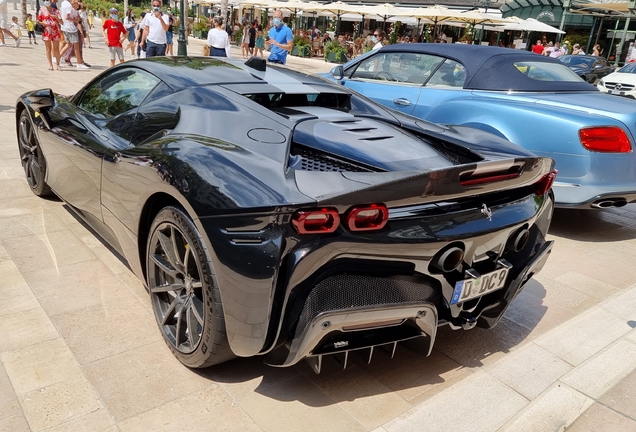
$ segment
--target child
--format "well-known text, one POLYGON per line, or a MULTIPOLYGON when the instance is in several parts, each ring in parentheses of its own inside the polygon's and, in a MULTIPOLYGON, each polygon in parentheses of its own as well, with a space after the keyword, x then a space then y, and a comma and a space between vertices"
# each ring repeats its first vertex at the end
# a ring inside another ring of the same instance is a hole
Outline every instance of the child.
POLYGON ((28 33, 29 40, 29 44, 32 44, 31 39, 32 37, 33 39, 33 43, 37 45, 37 42, 35 32, 35 25, 32 19, 32 14, 27 14, 27 18, 25 22, 25 25, 27 29, 28 33))
POLYGON ((109 12, 111 17, 103 23, 102 33, 109 48, 110 56, 110 61, 111 67, 115 65, 115 59, 116 55, 119 57, 120 63, 124 63, 124 53, 122 44, 126 37, 127 32, 122 23, 118 19, 118 10, 115 8, 111 8, 109 12))
POLYGON ((14 16, 12 18, 12 23, 10 27, 10 31, 18 38, 21 38, 22 35, 19 23, 18 22, 18 17, 14 16))

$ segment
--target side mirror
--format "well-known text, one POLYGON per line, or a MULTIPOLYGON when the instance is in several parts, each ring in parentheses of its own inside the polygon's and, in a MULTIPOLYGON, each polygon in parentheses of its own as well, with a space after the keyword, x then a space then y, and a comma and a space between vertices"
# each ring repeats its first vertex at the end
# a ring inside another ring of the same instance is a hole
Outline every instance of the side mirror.
POLYGON ((52 107, 54 103, 55 98, 52 89, 45 89, 34 92, 27 96, 27 98, 31 106, 36 112, 40 113, 52 107))
POLYGON ((342 65, 338 65, 331 69, 330 74, 332 77, 340 83, 344 78, 344 70, 342 65))

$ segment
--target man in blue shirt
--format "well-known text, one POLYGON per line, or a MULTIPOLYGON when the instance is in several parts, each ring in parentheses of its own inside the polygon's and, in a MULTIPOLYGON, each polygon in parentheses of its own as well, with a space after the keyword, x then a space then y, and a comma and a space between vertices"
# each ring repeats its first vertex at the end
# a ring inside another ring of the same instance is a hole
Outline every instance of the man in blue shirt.
POLYGON ((270 45, 270 51, 271 53, 268 59, 269 62, 281 64, 285 64, 288 51, 292 50, 293 42, 293 35, 291 30, 287 25, 283 23, 282 17, 282 13, 279 9, 274 12, 272 21, 273 27, 269 30, 268 37, 268 42, 270 45))

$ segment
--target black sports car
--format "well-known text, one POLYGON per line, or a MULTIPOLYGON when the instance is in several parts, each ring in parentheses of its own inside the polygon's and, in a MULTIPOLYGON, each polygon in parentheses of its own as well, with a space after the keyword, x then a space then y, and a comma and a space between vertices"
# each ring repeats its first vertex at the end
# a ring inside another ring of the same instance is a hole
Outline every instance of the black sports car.
POLYGON ((102 73, 71 98, 57 95, 49 89, 27 93, 17 100, 16 117, 20 153, 27 180, 36 196, 54 192, 127 260, 132 270, 146 283, 161 333, 176 357, 188 367, 207 367, 237 356, 267 355, 266 363, 285 367, 308 357, 319 372, 322 355, 366 349, 422 336, 429 353, 440 324, 456 328, 493 327, 528 279, 542 268, 553 244, 545 239, 554 206, 550 188, 555 176, 552 159, 536 156, 489 133, 465 127, 442 127, 388 110, 343 87, 254 59, 247 61, 173 57, 126 62, 102 73))

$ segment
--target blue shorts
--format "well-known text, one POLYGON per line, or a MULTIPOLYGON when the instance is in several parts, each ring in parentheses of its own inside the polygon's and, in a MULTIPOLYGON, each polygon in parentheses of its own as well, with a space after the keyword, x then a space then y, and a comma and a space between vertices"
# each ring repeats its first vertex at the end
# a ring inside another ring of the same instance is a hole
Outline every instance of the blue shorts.
POLYGON ((166 44, 173 44, 173 32, 166 32, 166 44))
POLYGON ((133 27, 128 30, 128 35, 127 40, 131 42, 135 41, 135 32, 134 27, 133 27))

